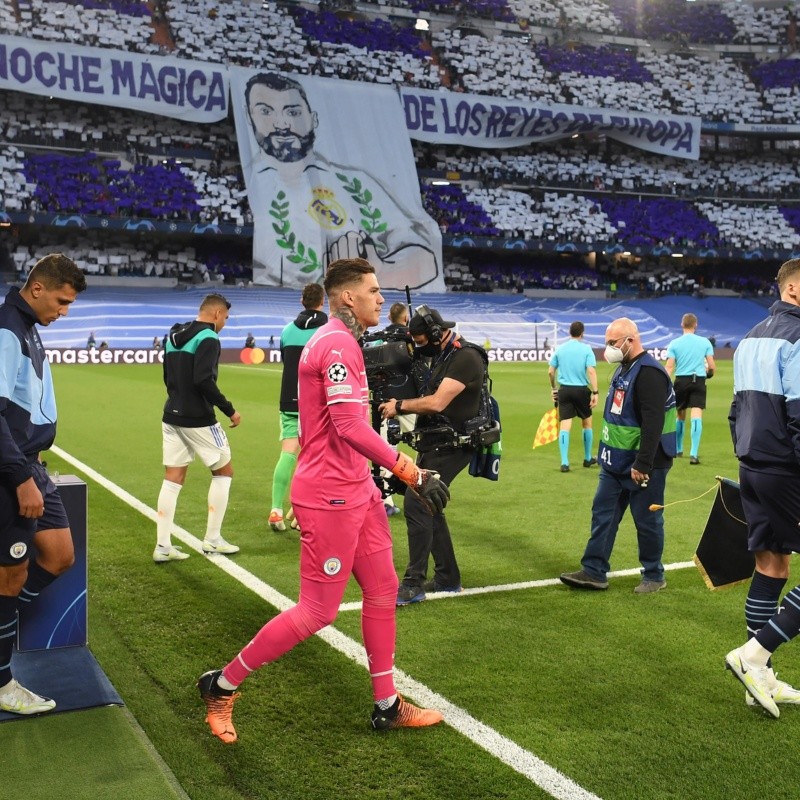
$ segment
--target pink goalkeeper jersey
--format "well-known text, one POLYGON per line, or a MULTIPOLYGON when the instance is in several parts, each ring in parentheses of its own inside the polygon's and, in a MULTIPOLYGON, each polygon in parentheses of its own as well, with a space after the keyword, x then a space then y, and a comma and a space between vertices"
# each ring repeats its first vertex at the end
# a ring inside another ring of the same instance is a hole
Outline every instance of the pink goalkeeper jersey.
POLYGON ((333 318, 316 332, 302 351, 298 373, 299 435, 301 448, 291 490, 291 502, 301 506, 326 507, 334 510, 361 505, 373 499, 378 491, 371 478, 367 454, 391 466, 398 455, 371 427, 369 412, 369 394, 362 352, 353 335, 339 319, 333 318), (352 411, 357 427, 354 444, 348 443, 337 430, 331 417, 330 406, 347 403, 347 408, 336 411, 352 411))

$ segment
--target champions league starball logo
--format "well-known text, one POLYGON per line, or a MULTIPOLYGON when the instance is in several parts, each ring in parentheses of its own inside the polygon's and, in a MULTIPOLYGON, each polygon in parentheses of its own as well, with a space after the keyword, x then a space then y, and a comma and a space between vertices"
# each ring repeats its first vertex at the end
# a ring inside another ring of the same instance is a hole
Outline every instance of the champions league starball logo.
POLYGON ((328 379, 334 383, 342 383, 347 377, 347 370, 344 364, 340 363, 334 363, 328 368, 327 373, 328 379))

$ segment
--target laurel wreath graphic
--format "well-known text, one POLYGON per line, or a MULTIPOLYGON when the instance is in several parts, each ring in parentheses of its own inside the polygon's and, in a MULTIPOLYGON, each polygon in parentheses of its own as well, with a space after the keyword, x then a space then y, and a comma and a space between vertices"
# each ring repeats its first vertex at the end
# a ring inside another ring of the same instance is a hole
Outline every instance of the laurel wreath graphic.
POLYGON ((306 247, 291 230, 291 225, 289 219, 289 205, 285 192, 279 191, 275 200, 272 201, 269 213, 276 221, 271 224, 278 237, 275 242, 283 249, 289 251, 287 258, 291 263, 300 265, 300 272, 309 273, 322 270, 322 265, 316 251, 311 247, 306 247))
POLYGON ((382 219, 383 215, 380 209, 372 206, 373 196, 369 189, 364 188, 360 180, 356 177, 350 179, 344 174, 336 173, 336 177, 340 180, 346 190, 359 207, 361 228, 372 240, 379 255, 384 255, 389 251, 384 239, 389 226, 382 219))
MULTIPOLYGON (((294 264, 300 265, 300 272, 307 273, 321 271, 323 267, 316 251, 299 240, 291 229, 289 205, 285 192, 281 190, 272 202, 269 213, 275 221, 272 225, 274 231, 277 235, 276 244, 288 252, 287 259, 294 264)), ((373 196, 370 190, 364 187, 357 177, 349 178, 344 174, 336 173, 344 188, 358 206, 361 217, 360 228, 369 237, 378 254, 383 257, 389 250, 385 240, 388 229, 381 210, 373 205, 373 196)))

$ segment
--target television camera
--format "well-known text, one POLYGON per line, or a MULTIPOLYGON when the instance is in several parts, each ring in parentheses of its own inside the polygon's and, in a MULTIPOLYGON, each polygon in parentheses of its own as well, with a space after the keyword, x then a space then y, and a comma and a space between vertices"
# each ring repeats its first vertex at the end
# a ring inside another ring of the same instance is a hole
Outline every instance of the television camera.
MULTIPOLYGON (((364 335, 362 343, 367 380, 371 392, 372 422, 375 430, 380 430, 381 423, 379 405, 393 398, 401 400, 418 397, 428 369, 428 361, 415 355, 412 340, 407 331, 390 328, 364 335)), ((460 447, 474 449, 490 446, 500 440, 500 427, 493 422, 489 397, 489 386, 484 385, 478 415, 464 423, 462 431, 456 431, 444 415, 424 415, 418 419, 418 425, 412 430, 403 432, 397 418, 387 422, 387 440, 394 445, 403 442, 418 452, 423 453, 442 448, 460 447)))

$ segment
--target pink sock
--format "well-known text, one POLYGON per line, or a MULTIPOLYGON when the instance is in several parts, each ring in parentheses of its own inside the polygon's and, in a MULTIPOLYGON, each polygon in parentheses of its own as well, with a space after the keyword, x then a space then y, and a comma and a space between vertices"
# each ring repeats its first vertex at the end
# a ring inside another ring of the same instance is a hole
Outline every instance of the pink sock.
POLYGON ((396 693, 393 676, 396 630, 396 604, 398 581, 392 560, 391 548, 383 551, 354 559, 353 572, 363 591, 362 618, 362 635, 368 658, 374 697, 376 701, 388 698, 396 693))

